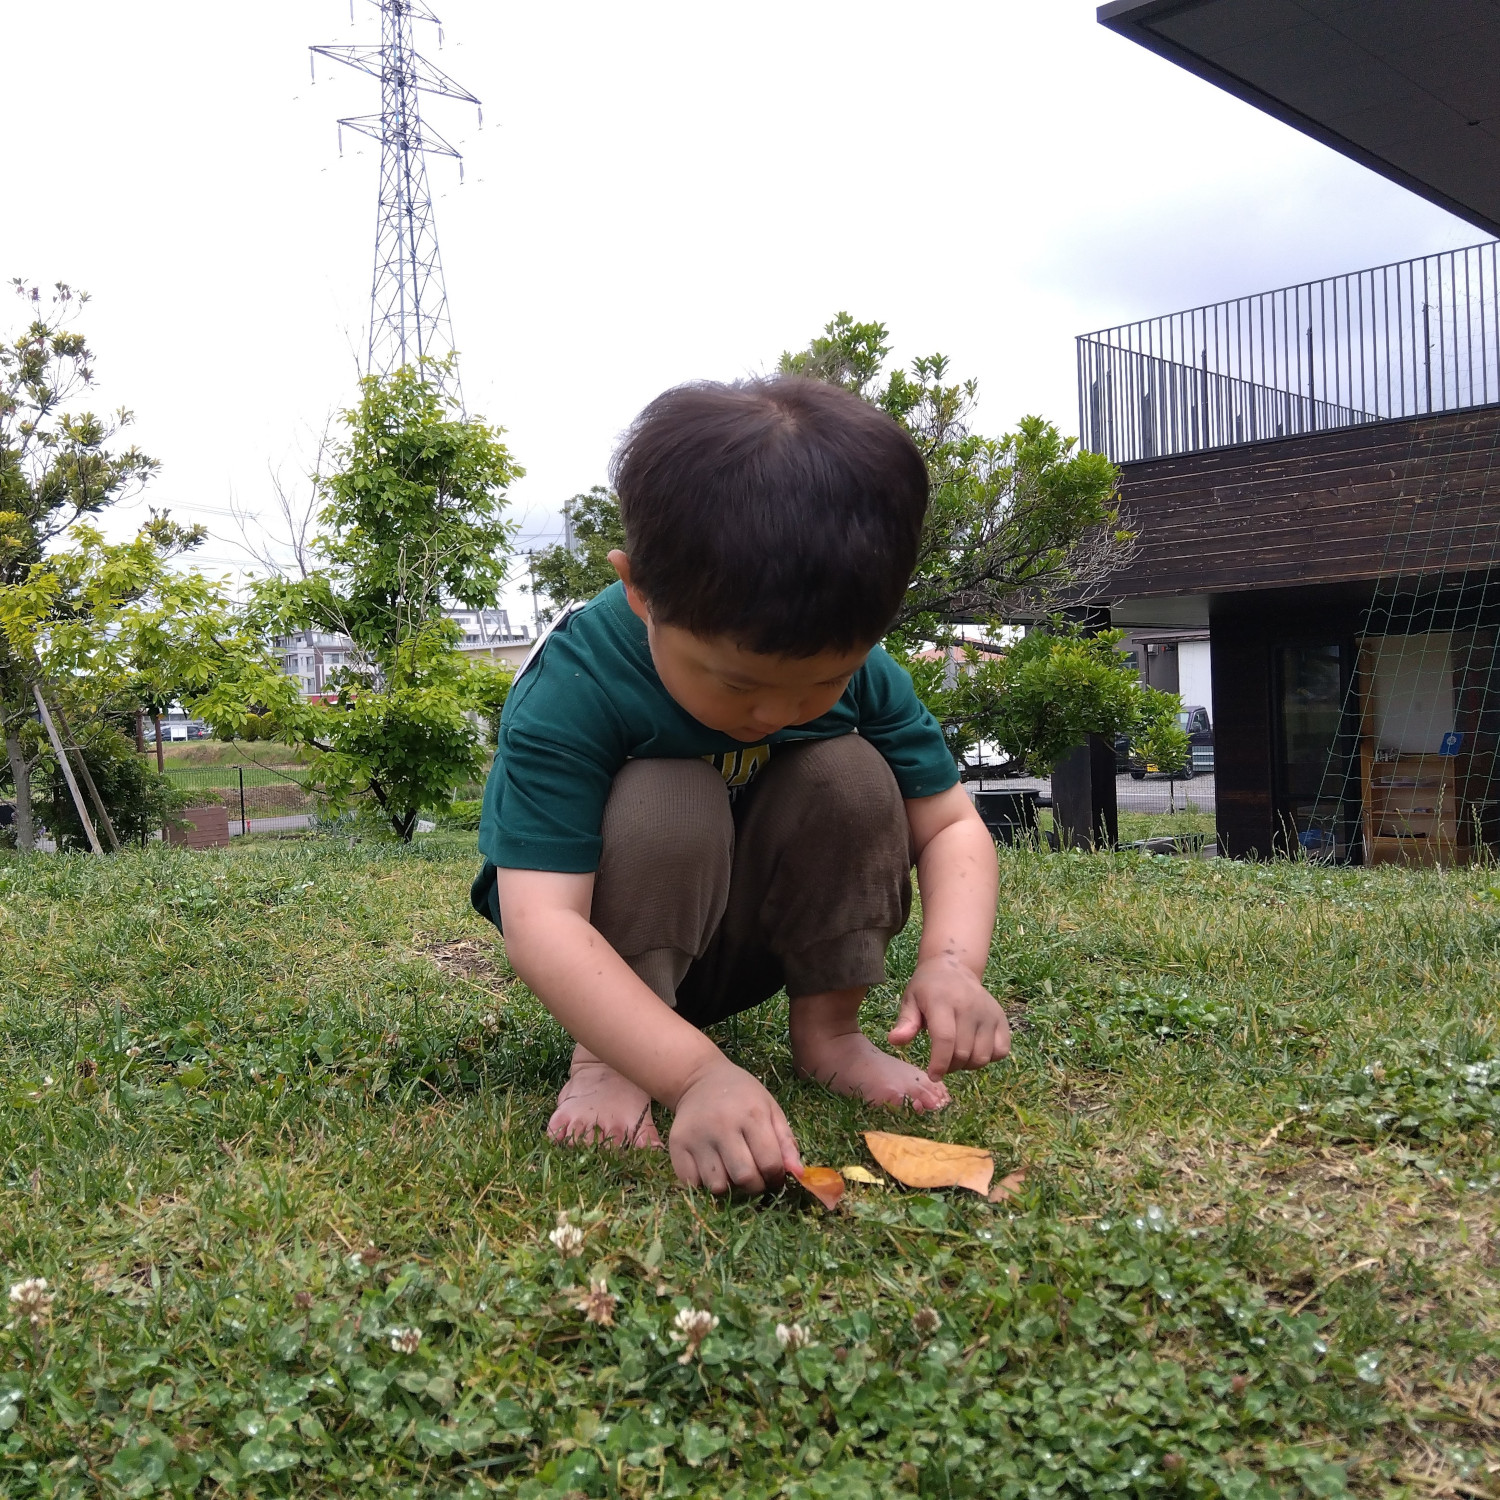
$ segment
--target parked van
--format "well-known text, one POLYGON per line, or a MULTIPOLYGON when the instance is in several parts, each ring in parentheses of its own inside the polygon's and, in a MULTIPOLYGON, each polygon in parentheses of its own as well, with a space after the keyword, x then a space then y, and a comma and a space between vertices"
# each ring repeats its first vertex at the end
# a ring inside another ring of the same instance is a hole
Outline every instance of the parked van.
POLYGON ((1177 716, 1179 726, 1187 732, 1189 739, 1189 761, 1181 768, 1159 767, 1135 753, 1130 754, 1130 772, 1132 779, 1141 780, 1149 773, 1166 772, 1188 780, 1199 774, 1213 773, 1214 767, 1214 737, 1208 709, 1201 705, 1185 705, 1177 716))

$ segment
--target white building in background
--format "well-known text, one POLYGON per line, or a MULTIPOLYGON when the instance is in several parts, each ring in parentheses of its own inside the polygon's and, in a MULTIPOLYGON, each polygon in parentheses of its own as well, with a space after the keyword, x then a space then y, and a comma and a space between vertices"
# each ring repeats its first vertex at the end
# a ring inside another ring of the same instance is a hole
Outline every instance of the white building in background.
MULTIPOLYGON (((311 698, 330 690, 334 679, 355 661, 354 641, 340 633, 305 630, 274 638, 271 647, 280 654, 284 674, 297 680, 303 695, 311 698)), ((455 608, 442 611, 462 631, 457 647, 463 654, 490 656, 519 665, 534 642, 529 626, 523 625, 518 633, 512 631, 507 611, 499 608, 470 609, 455 608)))
POLYGON ((303 630, 273 639, 272 647, 281 654, 283 673, 297 680, 304 696, 313 696, 323 692, 327 681, 350 662, 354 643, 346 636, 336 633, 303 630))
POLYGON ((1146 686, 1179 694, 1185 706, 1202 706, 1212 711, 1212 679, 1210 666, 1209 633, 1208 629, 1177 629, 1173 630, 1138 630, 1130 633, 1121 644, 1122 651, 1132 657, 1146 686))
POLYGON ((445 615, 459 626, 463 633, 458 643, 458 650, 466 656, 489 656, 518 667, 535 643, 530 625, 524 624, 515 632, 510 625, 508 611, 502 608, 488 608, 481 610, 456 608, 443 611, 445 615))

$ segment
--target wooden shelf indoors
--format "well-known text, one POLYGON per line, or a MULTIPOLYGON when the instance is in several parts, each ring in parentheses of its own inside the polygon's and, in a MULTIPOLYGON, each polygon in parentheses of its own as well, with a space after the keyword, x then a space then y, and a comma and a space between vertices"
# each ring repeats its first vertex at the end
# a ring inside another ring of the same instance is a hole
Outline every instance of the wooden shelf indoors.
POLYGON ((1396 758, 1376 760, 1374 743, 1366 737, 1361 746, 1363 793, 1365 858, 1366 864, 1399 863, 1426 865, 1454 862, 1458 851, 1458 809, 1453 758, 1432 754, 1400 754, 1396 758))

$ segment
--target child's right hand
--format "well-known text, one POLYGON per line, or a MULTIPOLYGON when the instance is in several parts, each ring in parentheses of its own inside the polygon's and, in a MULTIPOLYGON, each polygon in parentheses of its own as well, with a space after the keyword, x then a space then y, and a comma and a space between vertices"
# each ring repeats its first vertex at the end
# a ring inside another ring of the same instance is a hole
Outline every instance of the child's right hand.
POLYGON ((802 1166, 797 1145, 782 1110, 768 1090, 750 1074, 723 1058, 696 1076, 677 1100, 669 1141, 670 1156, 677 1175, 686 1185, 704 1187, 716 1194, 725 1194, 733 1187, 754 1195, 782 1185, 787 1175, 800 1177, 802 1166))

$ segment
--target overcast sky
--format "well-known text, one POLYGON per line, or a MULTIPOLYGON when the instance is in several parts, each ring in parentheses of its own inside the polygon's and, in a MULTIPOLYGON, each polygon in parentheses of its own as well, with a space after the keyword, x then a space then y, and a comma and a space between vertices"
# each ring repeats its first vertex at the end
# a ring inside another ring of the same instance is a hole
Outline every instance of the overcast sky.
MULTIPOLYGON (((939 350, 980 383, 980 426, 998 432, 1033 411, 1077 431, 1073 336, 1122 321, 1485 239, 1486 235, 1097 26, 1094 5, 1076 0, 932 0, 922 7, 871 0, 592 3, 431 0, 446 28, 417 27, 423 52, 485 102, 482 129, 468 106, 432 100, 427 118, 466 152, 465 183, 452 162, 432 162, 432 185, 468 408, 503 426, 527 477, 511 492, 524 546, 556 539, 562 500, 602 480, 616 436, 651 396, 682 379, 757 373, 841 311, 888 323, 899 360, 939 350)), ((322 60, 310 81, 308 44, 379 40, 377 8, 349 0, 264 0, 253 8, 175 0, 0 0, 10 185, 0 231, 0 280, 67 281, 93 294, 85 326, 98 357, 98 405, 134 409, 136 441, 163 462, 148 498, 213 529, 203 565, 216 572, 244 564, 228 506, 265 507, 271 468, 295 483, 329 414, 349 402, 367 330, 379 145, 348 133, 340 160, 335 118, 379 110, 377 82, 322 60)), ((25 309, 5 302, 0 329, 13 329, 25 309)), ((122 533, 142 517, 144 502, 112 523, 122 533)))

